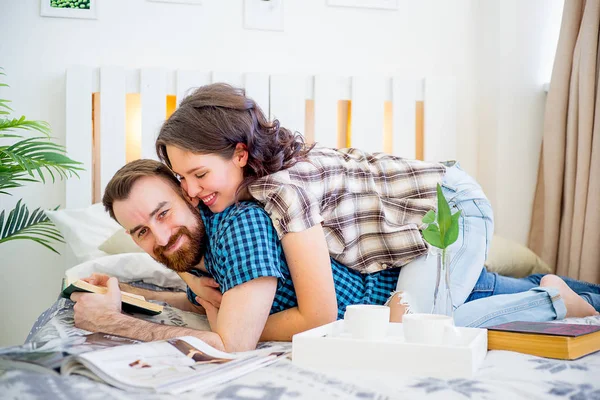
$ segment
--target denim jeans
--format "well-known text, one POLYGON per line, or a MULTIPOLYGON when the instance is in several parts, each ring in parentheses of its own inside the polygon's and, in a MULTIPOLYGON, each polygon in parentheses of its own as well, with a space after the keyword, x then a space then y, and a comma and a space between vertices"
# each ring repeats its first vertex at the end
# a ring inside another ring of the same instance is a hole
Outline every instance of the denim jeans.
POLYGON ((475 327, 487 327, 515 321, 544 322, 565 318, 566 310, 564 302, 559 294, 558 289, 550 287, 535 287, 524 292, 511 294, 499 294, 467 302, 455 310, 454 319, 456 326, 475 327))
MULTIPOLYGON (((451 257, 450 267, 452 300, 455 308, 454 318, 456 326, 485 327, 518 320, 540 322, 564 318, 566 314, 565 304, 556 288, 538 287, 540 281, 518 282, 525 286, 511 289, 507 286, 499 285, 496 293, 489 293, 476 299, 476 285, 481 277, 493 232, 493 214, 490 204, 478 183, 459 167, 458 163, 447 165, 447 170, 442 182, 442 191, 450 206, 453 213, 459 210, 463 211, 459 220, 459 238, 449 249, 451 257)), ((436 257, 425 255, 402 267, 398 281, 397 289, 407 292, 412 312, 431 312, 436 274, 436 257)))
MULTIPOLYGON (((471 294, 466 302, 497 295, 524 292, 539 286, 541 279, 545 274, 535 274, 522 278, 512 278, 489 272, 484 268, 471 294)), ((600 285, 581 281, 566 277, 561 277, 570 288, 600 312, 600 285)))
MULTIPOLYGON (((491 206, 479 184, 469 175, 461 169, 457 162, 446 163, 447 169, 441 184, 443 193, 451 208, 452 213, 461 210, 461 216, 459 220, 459 236, 457 241, 447 249, 452 259, 449 266, 451 278, 451 289, 453 304, 455 308, 463 304, 470 295, 480 275, 488 250, 493 231, 493 215, 491 206)), ((411 309, 416 312, 431 312, 436 274, 436 257, 429 254, 420 257, 401 268, 397 288, 408 293, 410 298, 411 309)))

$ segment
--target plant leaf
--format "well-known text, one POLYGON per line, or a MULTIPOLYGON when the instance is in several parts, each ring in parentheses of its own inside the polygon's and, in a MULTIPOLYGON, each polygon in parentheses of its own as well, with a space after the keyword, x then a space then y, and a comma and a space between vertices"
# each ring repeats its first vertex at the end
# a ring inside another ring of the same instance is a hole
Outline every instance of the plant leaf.
MULTIPOLYGON (((15 118, 11 119, 0 119, 0 130, 13 130, 15 129, 32 130, 38 131, 48 137, 50 137, 50 127, 48 123, 43 121, 31 121, 26 119, 24 115, 18 119, 15 118)), ((12 109, 6 105, 0 100, 0 107, 11 110, 12 112, 12 109)))
POLYGON ((446 234, 450 228, 451 224, 451 213, 450 208, 441 188, 440 184, 438 182, 437 187, 437 195, 438 205, 437 216, 440 234, 442 242, 446 242, 445 241, 446 234))
POLYGON ((430 224, 434 222, 435 222, 436 216, 436 212, 433 210, 429 210, 425 215, 422 220, 422 223, 426 224, 430 224))
POLYGON ((437 224, 430 224, 423 232, 423 236, 426 241, 431 245, 442 249, 444 248, 443 244, 437 224))
POLYGON ((40 244, 52 251, 59 254, 52 246, 54 242, 65 242, 60 232, 52 223, 40 208, 36 209, 30 214, 26 204, 22 204, 22 198, 17 203, 14 209, 10 211, 5 223, 4 221, 5 211, 0 212, 0 244, 14 240, 30 240, 40 244))
POLYGON ((0 146, 0 190, 4 190, 21 186, 21 182, 31 182, 46 181, 43 169, 49 173, 54 183, 56 172, 61 178, 68 178, 74 176, 78 176, 77 171, 82 170, 81 163, 74 161, 65 155, 65 148, 58 144, 51 142, 47 137, 34 137, 19 141, 11 146, 0 146))
POLYGON ((451 224, 450 228, 446 234, 444 242, 446 248, 453 244, 458 239, 459 231, 459 218, 461 214, 461 210, 451 215, 451 224))

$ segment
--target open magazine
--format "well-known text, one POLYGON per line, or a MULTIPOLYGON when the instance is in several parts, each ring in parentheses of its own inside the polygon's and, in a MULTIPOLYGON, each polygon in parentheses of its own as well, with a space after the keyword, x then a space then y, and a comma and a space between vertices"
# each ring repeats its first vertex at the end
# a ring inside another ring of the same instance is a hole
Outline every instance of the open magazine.
POLYGON ((95 337, 85 339, 99 349, 77 354, 70 354, 59 351, 42 351, 7 354, 0 354, 0 367, 20 367, 16 364, 33 364, 40 368, 56 369, 62 375, 78 374, 104 382, 127 391, 178 394, 190 390, 201 390, 233 379, 274 362, 288 354, 289 350, 275 347, 234 354, 221 352, 194 337, 188 336, 153 342, 142 342, 123 344, 127 339, 96 333, 95 337), (116 339, 121 342, 116 346, 110 343, 116 339), (102 340, 109 342, 102 345, 102 340))

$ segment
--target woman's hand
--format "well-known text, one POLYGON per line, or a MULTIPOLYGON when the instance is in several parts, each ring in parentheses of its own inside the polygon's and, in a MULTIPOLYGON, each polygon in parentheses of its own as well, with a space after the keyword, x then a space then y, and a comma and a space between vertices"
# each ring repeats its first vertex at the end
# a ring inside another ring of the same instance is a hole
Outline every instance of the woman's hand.
MULTIPOLYGON (((222 297, 218 284, 214 279, 207 277, 198 277, 192 274, 186 272, 182 273, 177 272, 179 275, 196 295, 205 302, 207 302, 217 309, 220 308, 222 297)), ((203 305, 200 301, 198 303, 203 305)), ((208 309, 207 314, 208 316, 208 309)))
POLYGON ((195 299, 205 310, 206 314, 210 327, 213 332, 216 331, 217 326, 217 322, 219 309, 209 302, 204 300, 197 296, 195 299))

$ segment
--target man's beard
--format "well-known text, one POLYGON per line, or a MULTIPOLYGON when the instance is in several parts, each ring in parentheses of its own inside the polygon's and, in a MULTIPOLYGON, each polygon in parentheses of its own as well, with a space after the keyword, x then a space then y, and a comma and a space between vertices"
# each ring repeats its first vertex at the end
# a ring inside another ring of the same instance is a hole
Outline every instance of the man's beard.
POLYGON ((155 246, 154 251, 154 258, 159 262, 163 264, 167 267, 177 272, 188 272, 194 267, 199 264, 205 252, 206 247, 205 242, 205 231, 203 222, 197 210, 190 205, 192 211, 196 221, 196 228, 191 231, 185 226, 180 227, 178 231, 173 235, 165 246, 155 246), (168 248, 175 244, 181 236, 187 236, 187 243, 185 243, 176 251, 169 254, 165 254, 168 248))

